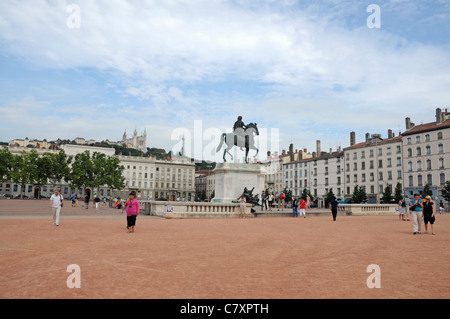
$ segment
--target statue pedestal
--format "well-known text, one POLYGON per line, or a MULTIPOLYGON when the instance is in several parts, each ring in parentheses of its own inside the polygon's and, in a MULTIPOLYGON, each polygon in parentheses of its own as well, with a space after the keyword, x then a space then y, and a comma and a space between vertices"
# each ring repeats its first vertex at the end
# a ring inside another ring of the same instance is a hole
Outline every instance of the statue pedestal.
POLYGON ((235 163, 228 163, 218 163, 214 171, 215 179, 215 196, 213 200, 214 202, 223 203, 230 203, 237 200, 239 196, 241 196, 246 186, 249 191, 253 190, 253 195, 259 194, 261 198, 262 189, 264 191, 265 182, 264 175, 261 170, 261 166, 257 164, 235 163))

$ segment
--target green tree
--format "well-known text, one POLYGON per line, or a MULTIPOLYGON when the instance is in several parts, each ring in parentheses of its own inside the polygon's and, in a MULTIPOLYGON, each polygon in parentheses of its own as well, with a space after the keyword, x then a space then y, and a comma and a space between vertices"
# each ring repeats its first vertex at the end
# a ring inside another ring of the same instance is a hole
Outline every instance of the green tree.
POLYGON ((442 195, 444 199, 448 202, 450 202, 450 181, 446 181, 445 185, 442 190, 442 195))
POLYGON ((396 203, 398 203, 403 197, 402 183, 398 182, 395 189, 394 194, 394 198, 396 203))
POLYGON ((422 198, 426 197, 427 195, 432 196, 433 194, 433 193, 429 185, 427 184, 426 184, 423 189, 420 193, 422 198))
POLYGON ((89 150, 84 152, 76 154, 74 158, 74 161, 71 168, 71 172, 70 177, 71 181, 70 183, 72 187, 79 188, 83 188, 84 194, 87 187, 93 187, 94 185, 93 180, 94 182, 94 166, 91 159, 89 150))
POLYGON ((393 198, 392 195, 392 189, 390 185, 387 185, 384 190, 383 195, 381 199, 381 202, 386 204, 391 202, 393 198))
POLYGON ((116 156, 110 156, 106 158, 106 175, 105 179, 104 184, 108 186, 112 194, 113 190, 115 189, 119 190, 125 188, 125 178, 123 175, 124 166, 120 165, 120 159, 116 156))
POLYGON ((352 198, 353 203, 363 203, 367 202, 367 195, 364 188, 357 185, 356 185, 353 192, 352 197, 352 198))
POLYGON ((26 184, 33 184, 37 177, 37 161, 38 155, 36 149, 29 152, 23 151, 19 154, 13 155, 12 160, 12 168, 10 176, 11 180, 16 183, 21 185, 21 191, 20 189, 21 199, 23 196, 24 188, 26 184))
POLYGON ((62 180, 65 180, 66 182, 70 182, 71 176, 71 172, 70 165, 73 159, 73 157, 66 154, 64 150, 58 151, 60 152, 54 153, 47 152, 42 155, 42 159, 40 162, 41 166, 42 174, 47 177, 49 183, 53 185, 55 189, 57 184, 62 185, 62 180))
POLYGON ((93 152, 91 159, 92 163, 93 171, 93 176, 92 185, 98 189, 96 190, 99 190, 101 185, 106 185, 107 183, 107 177, 108 173, 107 168, 108 170, 107 163, 107 156, 103 153, 97 152, 93 152))
POLYGON ((335 195, 333 192, 332 188, 331 187, 328 192, 325 195, 325 207, 328 208, 329 203, 334 199, 335 195))
POLYGON ((292 195, 292 191, 287 189, 288 188, 284 188, 283 191, 283 192, 285 196, 285 203, 287 203, 291 202, 293 197, 292 195))
POLYGON ((13 167, 13 156, 12 154, 7 147, 3 147, 0 151, 0 182, 7 181, 11 180, 11 174, 13 167))

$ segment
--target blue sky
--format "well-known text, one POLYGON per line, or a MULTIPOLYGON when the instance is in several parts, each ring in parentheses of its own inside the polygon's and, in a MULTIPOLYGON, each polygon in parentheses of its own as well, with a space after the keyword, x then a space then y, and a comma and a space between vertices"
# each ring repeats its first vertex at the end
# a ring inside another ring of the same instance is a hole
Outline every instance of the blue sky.
POLYGON ((322 149, 349 146, 349 131, 357 132, 357 141, 362 141, 366 132, 387 135, 387 130, 404 131, 404 118, 408 116, 416 123, 433 121, 436 107, 450 108, 450 0, 409 1, 405 0, 367 1, 314 0, 310 1, 278 0, 253 1, 248 0, 122 1, 99 0, 69 1, 22 1, 2 0, 0 7, 0 141, 16 138, 54 139, 82 137, 98 140, 120 140, 124 131, 148 132, 148 147, 160 147, 170 150, 179 142, 170 138, 175 128, 183 128, 193 133, 194 121, 202 120, 203 131, 209 128, 224 132, 232 126, 238 115, 242 115, 245 123, 256 122, 260 128, 279 130, 279 140, 266 147, 273 151, 287 149, 291 142, 295 148, 314 151, 316 140, 322 140, 322 149), (371 3, 380 7, 381 28, 368 28, 366 22, 371 13, 366 10, 371 3), (66 8, 75 2, 80 9, 80 28, 68 28, 67 20, 71 14, 66 8))

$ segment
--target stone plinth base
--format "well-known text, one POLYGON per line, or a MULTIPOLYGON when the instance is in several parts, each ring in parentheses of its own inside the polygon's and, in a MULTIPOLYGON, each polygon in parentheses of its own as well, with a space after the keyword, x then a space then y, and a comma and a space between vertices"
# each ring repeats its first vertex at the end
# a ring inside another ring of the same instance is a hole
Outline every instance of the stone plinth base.
POLYGON ((245 187, 250 191, 253 189, 253 195, 259 194, 261 198, 262 189, 264 191, 264 175, 261 171, 261 166, 257 164, 235 163, 218 163, 214 171, 215 181, 215 196, 213 201, 217 203, 231 203, 237 200, 238 197, 242 195, 245 187))

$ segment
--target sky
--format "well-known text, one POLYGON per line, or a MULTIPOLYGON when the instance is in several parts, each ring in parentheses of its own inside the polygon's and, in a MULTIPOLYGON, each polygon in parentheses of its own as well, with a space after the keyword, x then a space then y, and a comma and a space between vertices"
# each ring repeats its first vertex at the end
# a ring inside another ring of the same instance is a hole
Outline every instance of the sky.
POLYGON ((85 139, 120 141, 125 130, 130 137, 135 129, 140 134, 147 131, 147 146, 176 151, 181 147, 180 139, 184 133, 188 154, 207 160, 220 160, 223 150, 215 154, 221 133, 229 132, 240 114, 245 123, 256 122, 261 133, 256 139, 260 150, 258 159, 263 159, 267 150, 280 152, 292 143, 295 149, 316 150, 316 140, 321 140, 322 150, 349 147, 351 131, 355 131, 357 142, 363 141, 365 133, 378 133, 385 137, 389 128, 396 134, 405 130, 405 116, 417 124, 434 121, 436 108, 450 108, 450 0, 393 0, 387 1, 293 0, 112 0, 28 1, 2 0, 0 4, 0 141, 27 137, 31 139, 85 139))

